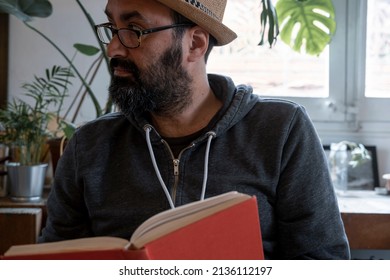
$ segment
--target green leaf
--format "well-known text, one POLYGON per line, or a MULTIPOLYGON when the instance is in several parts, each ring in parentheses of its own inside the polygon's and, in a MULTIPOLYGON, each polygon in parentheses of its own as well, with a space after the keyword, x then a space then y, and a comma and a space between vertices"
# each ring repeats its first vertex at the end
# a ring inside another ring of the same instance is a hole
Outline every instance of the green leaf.
POLYGON ((74 48, 75 48, 81 53, 88 56, 92 56, 100 52, 100 49, 96 47, 95 46, 82 44, 76 43, 75 45, 74 43, 74 48))
POLYGON ((276 5, 277 12, 280 26, 280 36, 283 42, 289 45, 294 50, 298 52, 303 52, 312 55, 319 55, 330 42, 336 29, 335 14, 333 4, 331 0, 279 0, 276 5))
POLYGON ((0 12, 8 14, 13 15, 22 21, 27 21, 31 20, 30 16, 29 16, 20 10, 20 8, 18 5, 16 0, 12 1, 13 0, 6 1, 8 0, 3 0, 5 1, 0 2, 0 12))
POLYGON ((260 15, 260 41, 258 45, 263 45, 264 43, 264 39, 265 33, 268 27, 267 40, 271 48, 276 41, 276 39, 279 33, 278 18, 277 13, 274 6, 273 5, 271 0, 263 0, 261 1, 262 5, 262 11, 260 15))
POLYGON ((61 126, 65 136, 68 140, 70 140, 74 134, 77 128, 75 124, 69 122, 64 120, 61 120, 61 126))
POLYGON ((0 5, 0 12, 2 12, 13 15, 24 22, 29 21, 34 17, 39 17, 43 18, 47 17, 51 15, 53 10, 52 5, 48 0, 1 0, 0 5))
POLYGON ((50 16, 52 13, 52 4, 47 0, 18 0, 19 4, 23 12, 32 17, 40 17, 44 18, 50 16))

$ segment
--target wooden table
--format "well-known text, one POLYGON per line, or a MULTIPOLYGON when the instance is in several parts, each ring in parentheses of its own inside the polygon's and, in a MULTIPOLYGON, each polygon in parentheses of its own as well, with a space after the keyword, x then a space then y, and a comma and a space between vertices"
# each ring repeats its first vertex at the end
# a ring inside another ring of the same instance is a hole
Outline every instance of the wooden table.
MULTIPOLYGON (((390 250, 390 195, 378 195, 373 191, 347 191, 345 194, 337 196, 340 210, 351 249, 379 249, 390 250)), ((42 208, 42 220, 43 226, 46 219, 46 202, 47 192, 42 200, 31 202, 14 202, 8 198, 0 198, 0 208, 42 208)))
POLYGON ((348 191, 344 194, 338 194, 338 202, 345 228, 350 244, 351 249, 379 249, 390 250, 390 195, 380 195, 373 191, 348 191))

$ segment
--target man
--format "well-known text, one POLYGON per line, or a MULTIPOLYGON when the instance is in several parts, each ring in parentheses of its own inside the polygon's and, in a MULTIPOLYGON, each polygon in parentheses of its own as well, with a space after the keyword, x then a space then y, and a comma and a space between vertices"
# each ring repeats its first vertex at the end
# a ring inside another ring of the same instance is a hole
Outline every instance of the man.
POLYGON ((222 23, 226 0, 203 0, 199 1, 179 0, 108 0, 106 11, 108 22, 97 26, 100 41, 106 43, 113 73, 110 95, 122 112, 107 115, 80 128, 68 145, 57 167, 54 184, 48 202, 48 221, 40 241, 45 242, 91 236, 109 235, 129 238, 136 227, 149 217, 166 209, 234 190, 257 196, 265 257, 269 259, 349 259, 349 249, 329 175, 322 146, 310 120, 302 106, 290 102, 256 97, 249 86, 235 86, 230 78, 206 73, 207 57, 212 47, 227 44, 236 38, 236 34, 222 23))

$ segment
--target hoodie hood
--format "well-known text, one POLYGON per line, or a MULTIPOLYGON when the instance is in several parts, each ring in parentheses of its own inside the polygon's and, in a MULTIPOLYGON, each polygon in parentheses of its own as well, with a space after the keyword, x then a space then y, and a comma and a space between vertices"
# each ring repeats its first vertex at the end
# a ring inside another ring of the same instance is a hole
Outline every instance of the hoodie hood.
POLYGON ((212 74, 209 74, 209 82, 212 89, 217 98, 223 101, 223 107, 221 110, 222 115, 211 130, 214 131, 217 137, 222 134, 233 126, 248 114, 248 113, 255 105, 258 101, 259 97, 253 94, 253 88, 247 85, 243 85, 235 86, 235 85, 231 78, 212 74))

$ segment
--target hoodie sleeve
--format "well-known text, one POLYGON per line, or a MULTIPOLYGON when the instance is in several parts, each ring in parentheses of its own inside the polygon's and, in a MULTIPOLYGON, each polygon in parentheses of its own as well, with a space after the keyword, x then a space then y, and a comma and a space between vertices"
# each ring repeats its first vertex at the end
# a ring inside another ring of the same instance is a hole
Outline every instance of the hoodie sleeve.
POLYGON ((75 134, 67 145, 65 150, 58 163, 53 185, 48 198, 47 205, 48 216, 45 227, 42 232, 42 234, 39 238, 38 242, 50 242, 91 236, 91 231, 87 208, 84 203, 82 181, 77 179, 77 161, 76 159, 77 135, 75 134))
POLYGON ((328 170, 327 160, 321 143, 310 119, 302 107, 297 107, 296 111, 284 140, 280 170, 281 170, 277 191, 277 209, 280 252, 283 259, 346 259, 350 258, 349 248, 336 198, 328 170))

